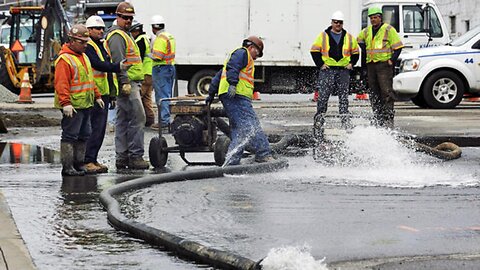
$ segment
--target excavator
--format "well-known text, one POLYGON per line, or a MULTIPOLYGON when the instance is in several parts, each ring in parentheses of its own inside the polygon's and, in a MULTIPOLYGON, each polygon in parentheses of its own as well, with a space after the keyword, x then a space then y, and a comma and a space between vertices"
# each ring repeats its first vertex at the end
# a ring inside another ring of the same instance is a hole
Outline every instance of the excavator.
POLYGON ((7 23, 2 26, 9 30, 9 44, 0 47, 0 83, 11 91, 17 94, 20 92, 21 82, 27 72, 32 88, 32 93, 45 93, 52 92, 54 79, 53 64, 54 60, 61 48, 61 46, 67 39, 67 35, 71 26, 63 6, 62 0, 45 0, 44 5, 40 6, 10 6, 10 15, 4 18, 7 23))

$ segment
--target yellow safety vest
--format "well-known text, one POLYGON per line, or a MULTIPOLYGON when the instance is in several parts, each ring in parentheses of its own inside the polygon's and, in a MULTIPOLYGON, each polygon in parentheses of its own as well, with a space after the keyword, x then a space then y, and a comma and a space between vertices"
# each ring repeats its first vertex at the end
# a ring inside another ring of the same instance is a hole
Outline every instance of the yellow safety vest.
POLYGON ((373 29, 372 25, 365 28, 361 31, 357 39, 358 43, 365 43, 366 47, 366 63, 375 62, 383 62, 387 61, 392 57, 393 51, 404 47, 404 46, 395 28, 390 25, 383 23, 383 24, 373 38, 373 29))
MULTIPOLYGON (((93 74, 95 83, 101 95, 110 95, 110 87, 108 81, 108 73, 106 72, 98 71, 93 68, 93 74)), ((90 39, 88 43, 88 44, 92 46, 97 54, 97 55, 102 62, 106 61, 105 60, 101 51, 97 44, 92 40, 90 39)), ((115 96, 119 95, 118 94, 118 83, 116 73, 112 73, 113 77, 113 81, 115 89, 115 96)), ((103 44, 106 51, 109 56, 111 56, 111 55, 107 47, 103 44)))
POLYGON ((353 54, 358 54, 359 52, 358 44, 351 34, 347 33, 345 35, 342 48, 342 52, 343 58, 337 61, 329 56, 330 45, 329 36, 326 32, 323 32, 318 35, 311 48, 310 52, 321 52, 322 56, 322 59, 326 65, 331 66, 336 66, 343 67, 347 66, 350 62, 351 56, 353 54))
POLYGON ((226 60, 223 67, 220 83, 218 91, 218 95, 220 95, 228 92, 229 84, 227 80, 226 71, 227 64, 231 57, 233 53, 237 50, 242 49, 246 51, 248 56, 248 61, 247 66, 240 70, 238 83, 236 86, 236 94, 244 96, 250 99, 252 99, 254 87, 254 61, 249 52, 247 48, 241 47, 232 51, 229 56, 226 60))
POLYGON ((159 34, 154 41, 151 55, 152 55, 155 61, 153 61, 153 66, 162 65, 174 65, 175 63, 176 42, 173 36, 169 33, 164 31, 159 34))
MULTIPOLYGON (((94 91, 95 85, 92 69, 90 62, 86 54, 82 54, 85 61, 86 67, 82 64, 80 59, 76 56, 72 54, 59 52, 61 53, 55 62, 56 66, 62 58, 71 68, 71 72, 73 73, 73 77, 70 84, 70 101, 72 106, 77 109, 84 109, 92 107, 94 103, 95 95, 94 91)), ((55 91, 54 102, 55 108, 62 108, 59 102, 59 100, 56 92, 55 91)))
POLYGON ((148 36, 145 34, 140 34, 135 40, 138 46, 138 42, 143 39, 143 41, 145 44, 145 57, 141 60, 143 60, 143 71, 145 75, 152 75, 152 71, 153 61, 148 55, 151 53, 150 46, 150 42, 148 36))
POLYGON ((119 29, 117 29, 112 31, 108 34, 106 38, 107 42, 114 34, 118 34, 125 40, 126 48, 126 59, 125 64, 132 66, 127 70, 128 79, 136 81, 141 81, 144 79, 143 66, 141 57, 139 49, 137 45, 134 41, 132 37, 124 31, 119 29))

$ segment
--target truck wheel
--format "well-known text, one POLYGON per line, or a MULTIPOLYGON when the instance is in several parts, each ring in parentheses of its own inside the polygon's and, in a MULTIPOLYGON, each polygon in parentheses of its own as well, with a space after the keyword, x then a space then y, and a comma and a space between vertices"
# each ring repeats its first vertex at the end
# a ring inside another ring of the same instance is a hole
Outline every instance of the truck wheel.
POLYGON ((214 148, 214 158, 216 165, 221 166, 224 164, 228 150, 230 142, 230 139, 226 136, 219 136, 216 141, 213 148, 214 148))
POLYGON ((425 83, 423 90, 423 95, 425 102, 430 108, 437 109, 451 109, 456 107, 461 101, 463 97, 464 93, 464 85, 458 75, 450 71, 440 71, 435 73, 428 77, 425 83))
POLYGON ((204 69, 195 73, 191 78, 188 83, 188 90, 189 94, 194 94, 198 96, 208 96, 208 90, 212 80, 216 73, 216 71, 214 70, 208 69, 204 69))
POLYGON ((167 161, 168 156, 166 139, 163 137, 156 136, 151 139, 149 146, 149 156, 151 165, 155 168, 163 168, 165 165, 167 161))
POLYGON ((411 101, 416 105, 421 108, 428 108, 428 105, 427 105, 423 96, 422 93, 418 93, 415 97, 411 98, 411 101))

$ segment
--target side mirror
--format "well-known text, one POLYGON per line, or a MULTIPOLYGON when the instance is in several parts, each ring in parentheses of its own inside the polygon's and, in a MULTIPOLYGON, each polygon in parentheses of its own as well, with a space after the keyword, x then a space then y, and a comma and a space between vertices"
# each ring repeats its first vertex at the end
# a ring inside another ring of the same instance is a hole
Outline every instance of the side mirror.
POLYGON ((431 16, 431 6, 428 4, 424 4, 426 5, 422 5, 422 12, 424 21, 423 22, 423 27, 428 37, 431 37, 432 35, 432 30, 430 26, 431 16))

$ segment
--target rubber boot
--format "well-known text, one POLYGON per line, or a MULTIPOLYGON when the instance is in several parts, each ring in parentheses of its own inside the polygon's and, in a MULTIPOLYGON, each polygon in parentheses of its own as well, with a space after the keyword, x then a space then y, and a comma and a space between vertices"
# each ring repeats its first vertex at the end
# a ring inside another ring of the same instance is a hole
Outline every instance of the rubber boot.
POLYGON ((61 142, 61 154, 62 172, 61 172, 63 176, 82 176, 85 174, 82 172, 80 172, 75 169, 73 165, 74 161, 74 148, 72 143, 65 142, 61 142))
POLYGON ((78 171, 82 172, 85 174, 89 173, 88 172, 85 166, 84 159, 85 161, 86 143, 84 142, 77 142, 73 144, 74 148, 74 168, 78 171))

